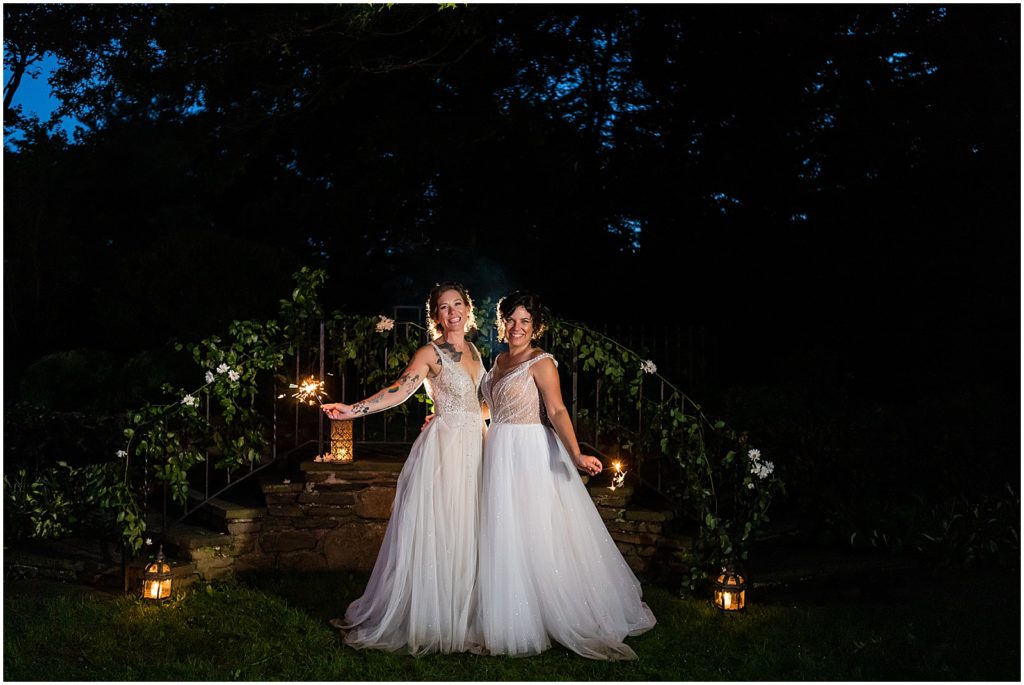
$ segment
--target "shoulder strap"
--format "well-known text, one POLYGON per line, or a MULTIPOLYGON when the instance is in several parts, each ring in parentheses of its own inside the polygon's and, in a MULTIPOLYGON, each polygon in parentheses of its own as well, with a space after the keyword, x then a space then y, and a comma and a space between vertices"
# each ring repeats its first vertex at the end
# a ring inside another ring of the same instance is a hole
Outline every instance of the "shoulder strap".
POLYGON ((542 354, 529 360, 526 364, 528 367, 531 366, 538 361, 542 359, 549 358, 551 359, 557 368, 558 362, 551 353, 546 352, 542 354))

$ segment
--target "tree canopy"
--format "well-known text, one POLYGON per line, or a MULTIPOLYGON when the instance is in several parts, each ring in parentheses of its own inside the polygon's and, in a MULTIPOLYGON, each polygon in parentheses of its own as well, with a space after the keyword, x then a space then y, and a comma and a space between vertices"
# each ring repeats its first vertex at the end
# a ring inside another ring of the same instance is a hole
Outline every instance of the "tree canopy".
POLYGON ((4 6, 4 51, 12 77, 5 86, 5 342, 23 361, 40 352, 77 345, 113 346, 157 344, 170 335, 198 337, 233 318, 271 311, 297 265, 311 262, 329 268, 333 302, 360 311, 419 301, 429 284, 450 277, 464 279, 474 294, 495 296, 512 285, 538 289, 568 317, 615 320, 678 320, 718 326, 729 335, 832 335, 883 354, 877 336, 890 335, 890 353, 932 330, 954 328, 964 347, 1016 321, 1019 232, 1019 9, 1008 6, 408 5, 9 5, 4 6), (61 105, 51 121, 39 121, 12 104, 21 78, 47 52, 59 60, 51 84, 61 105), (72 140, 55 125, 72 115, 85 125, 72 140))

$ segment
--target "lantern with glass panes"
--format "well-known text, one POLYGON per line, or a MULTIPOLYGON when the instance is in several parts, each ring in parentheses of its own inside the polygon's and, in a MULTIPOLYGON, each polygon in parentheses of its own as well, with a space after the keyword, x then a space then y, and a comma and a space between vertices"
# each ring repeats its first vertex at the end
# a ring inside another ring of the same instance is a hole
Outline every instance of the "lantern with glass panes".
POLYGON ((729 567, 724 569, 712 584, 713 594, 713 604, 719 609, 725 611, 742 611, 745 607, 745 592, 747 588, 746 580, 743 575, 729 567))
POLYGON ((143 577, 142 597, 146 600, 156 602, 167 600, 171 596, 172 575, 171 566, 165 559, 162 549, 162 545, 160 545, 156 559, 145 566, 143 577))

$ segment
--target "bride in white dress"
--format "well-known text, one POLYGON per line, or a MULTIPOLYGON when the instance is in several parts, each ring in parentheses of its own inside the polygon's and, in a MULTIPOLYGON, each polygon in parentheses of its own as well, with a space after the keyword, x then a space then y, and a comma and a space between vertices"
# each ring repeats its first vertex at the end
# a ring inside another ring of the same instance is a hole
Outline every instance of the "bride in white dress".
POLYGON ((480 519, 479 621, 486 652, 518 656, 536 655, 550 647, 552 639, 584 657, 605 660, 636 659, 636 654, 623 640, 651 629, 657 621, 643 600, 640 584, 613 542, 576 469, 593 475, 601 471, 601 461, 581 453, 561 395, 554 357, 531 345, 544 329, 544 309, 533 295, 515 292, 499 301, 499 334, 508 341, 509 350, 498 357, 480 385, 491 414, 485 443, 480 519), (544 425, 545 410, 552 427, 544 425))
POLYGON ((464 287, 456 283, 443 283, 432 289, 427 301, 428 325, 438 337, 416 351, 401 377, 390 386, 355 404, 329 403, 322 407, 331 419, 351 419, 394 407, 409 398, 423 382, 434 403, 435 417, 416 439, 398 479, 392 514, 365 593, 348 607, 344 619, 331 622, 346 632, 345 643, 356 648, 372 648, 419 655, 435 652, 479 651, 479 638, 475 625, 475 586, 477 575, 477 531, 482 444, 485 427, 478 391, 484 368, 478 351, 464 336, 473 323, 472 303, 464 287))

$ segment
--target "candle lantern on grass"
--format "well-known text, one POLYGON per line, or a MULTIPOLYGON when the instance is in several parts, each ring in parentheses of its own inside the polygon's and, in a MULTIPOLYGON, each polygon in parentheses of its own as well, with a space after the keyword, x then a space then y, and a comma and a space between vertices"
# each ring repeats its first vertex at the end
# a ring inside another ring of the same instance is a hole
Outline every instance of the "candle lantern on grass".
POLYGON ((720 610, 729 612, 734 611, 742 611, 745 607, 745 592, 747 588, 746 579, 739 573, 730 568, 724 569, 713 583, 713 604, 720 610))
POLYGON ((172 577, 171 566, 165 559, 161 545, 155 560, 147 565, 144 570, 143 579, 142 597, 146 600, 156 602, 164 601, 171 596, 172 577))

